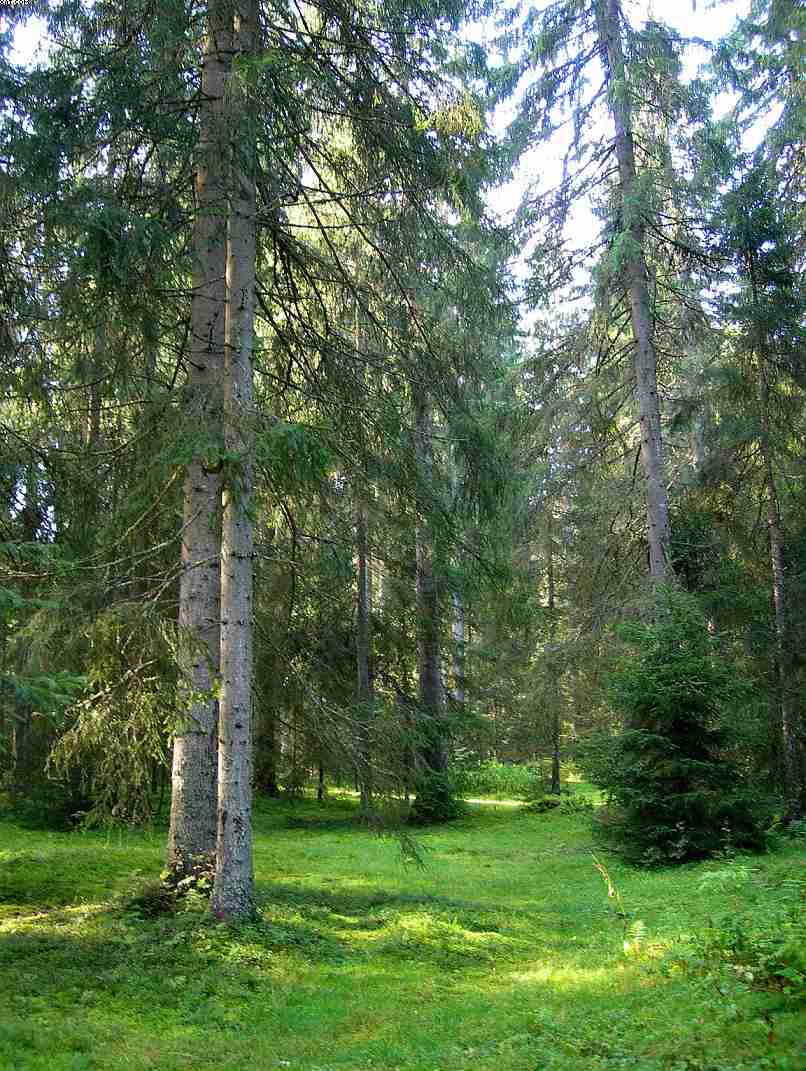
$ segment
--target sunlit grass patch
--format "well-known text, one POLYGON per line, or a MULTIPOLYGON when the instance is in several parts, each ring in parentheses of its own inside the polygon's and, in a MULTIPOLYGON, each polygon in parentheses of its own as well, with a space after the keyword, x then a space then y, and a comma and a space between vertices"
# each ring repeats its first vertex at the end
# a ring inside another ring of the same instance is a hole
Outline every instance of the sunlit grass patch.
POLYGON ((0 824, 0 1068, 21 1071, 214 1068, 218 1071, 322 1071, 574 1071, 579 1068, 711 1071, 806 1068, 804 1008, 780 987, 759 987, 701 944, 726 912, 747 913, 759 935, 772 906, 789 913, 806 851, 794 843, 776 856, 687 866, 677 870, 640 872, 601 854, 624 911, 619 915, 593 862, 591 825, 584 815, 524 815, 517 809, 480 807, 447 827, 419 830, 426 868, 408 866, 392 839, 380 839, 354 822, 354 800, 260 804, 255 827, 259 919, 241 927, 215 924, 198 898, 159 918, 140 917, 128 907, 132 893, 160 874, 164 834, 44 834, 0 824))

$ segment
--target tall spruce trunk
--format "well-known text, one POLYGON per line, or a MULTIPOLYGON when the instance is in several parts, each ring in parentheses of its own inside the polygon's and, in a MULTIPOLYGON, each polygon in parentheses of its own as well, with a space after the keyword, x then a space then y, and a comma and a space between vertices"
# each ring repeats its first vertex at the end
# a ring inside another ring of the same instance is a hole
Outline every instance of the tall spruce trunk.
POLYGON ((419 384, 412 387, 417 488, 416 495, 416 591, 419 700, 421 715, 419 776, 413 814, 419 820, 438 820, 454 815, 455 807, 447 774, 448 762, 447 731, 441 661, 441 618, 434 555, 435 542, 432 521, 433 503, 433 429, 430 401, 424 387, 419 384))
POLYGON ((621 31, 621 6, 619 0, 595 0, 600 47, 604 58, 609 106, 614 121, 616 154, 620 181, 620 201, 623 235, 628 240, 622 243, 622 272, 628 293, 635 346, 635 375, 641 437, 641 458, 646 488, 650 576, 654 584, 665 582, 669 574, 671 533, 657 381, 657 361, 653 335, 653 324, 647 266, 645 256, 645 225, 636 165, 631 113, 621 31))
MULTIPOLYGON (((251 811, 252 807, 252 711, 253 522, 251 514, 253 474, 253 398, 252 370, 256 245, 256 202, 254 141, 247 124, 248 97, 241 84, 233 84, 228 98, 231 138, 231 190, 229 222, 224 389, 224 437, 228 460, 224 485, 221 560, 221 678, 218 753, 218 817, 215 877, 211 908, 217 918, 246 917, 254 912, 251 811)), ((241 0, 236 18, 236 46, 240 55, 253 56, 257 47, 257 15, 252 0, 241 0)))
POLYGON ((190 434, 200 438, 187 468, 183 492, 183 521, 179 602, 180 674, 188 701, 173 741, 172 798, 167 857, 167 868, 178 877, 210 862, 216 847, 216 806, 218 702, 213 695, 219 673, 220 619, 220 511, 221 493, 222 389, 224 354, 226 241, 226 167, 224 94, 231 61, 232 29, 227 0, 208 0, 201 78, 199 150, 195 181, 196 209, 193 232, 193 291, 191 307, 191 348, 187 384, 186 425, 190 434))

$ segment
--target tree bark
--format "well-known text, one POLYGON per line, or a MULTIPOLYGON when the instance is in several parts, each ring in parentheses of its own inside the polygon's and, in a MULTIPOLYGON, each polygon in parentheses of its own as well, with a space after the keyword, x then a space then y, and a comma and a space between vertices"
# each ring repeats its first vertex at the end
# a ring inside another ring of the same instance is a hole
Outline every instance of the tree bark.
POLYGON ((669 577, 671 533, 657 381, 657 360, 653 335, 653 324, 645 249, 645 224, 636 164, 631 112, 621 32, 621 8, 619 0, 597 0, 596 11, 600 46, 604 59, 609 105, 615 127, 615 147, 620 180, 620 203, 622 226, 617 254, 628 293, 635 346, 635 372, 641 439, 641 462, 646 484, 650 577, 655 585, 663 582, 669 577))
MULTIPOLYGON (((551 707, 551 723, 552 757, 550 793, 556 795, 561 795, 560 734, 560 675, 557 671, 557 688, 553 689, 553 682, 549 680, 548 685, 551 707)), ((555 587, 553 514, 550 506, 548 516, 547 549, 547 575, 549 622, 549 639, 552 649, 556 643, 556 594, 555 587)), ((553 656, 548 668, 549 673, 554 667, 553 656)))
POLYGON ((209 0, 201 78, 199 156, 195 178, 196 206, 193 235, 193 291, 191 307, 191 350, 188 373, 186 417, 192 435, 202 433, 184 480, 182 559, 179 600, 180 672, 188 704, 174 738, 171 813, 167 858, 167 867, 178 877, 210 862, 216 847, 216 747, 218 703, 214 695, 219 670, 220 618, 220 537, 221 466, 219 453, 222 435, 222 388, 224 353, 226 242, 226 170, 224 96, 231 59, 232 31, 229 5, 223 0, 209 0))
MULTIPOLYGON (((252 373, 256 245, 256 203, 254 141, 239 119, 247 116, 248 99, 241 86, 233 85, 229 98, 231 106, 232 167, 228 249, 224 397, 224 438, 228 457, 223 499, 221 565, 221 686, 218 751, 218 817, 215 877, 211 907, 216 918, 246 917, 254 912, 251 812, 252 800, 252 701, 253 521, 251 517, 253 452, 252 373)), ((253 0, 242 0, 236 19, 236 44, 240 55, 253 56, 257 47, 258 26, 253 0)))
POLYGON ((419 697, 421 716, 420 776, 414 808, 415 817, 422 820, 450 817, 455 809, 448 779, 448 755, 445 718, 445 702, 441 666, 441 623, 439 599, 434 559, 434 535, 431 519, 433 508, 433 430, 430 403, 426 390, 419 384, 412 387, 416 468, 417 472, 415 554, 419 697))
POLYGON ((365 497, 359 489, 356 494, 356 545, 358 570, 357 590, 356 655, 357 681, 356 695, 359 707, 357 774, 362 812, 368 812, 372 804, 371 761, 369 741, 370 723, 374 693, 371 656, 372 642, 372 626, 371 622, 372 596, 368 531, 368 518, 365 497))
MULTIPOLYGON (((452 614, 451 631, 453 643, 452 657, 453 699, 459 708, 464 707, 466 696, 466 629, 465 610, 463 593, 455 586, 452 595, 452 614)), ((452 498, 455 506, 458 505, 461 485, 461 479, 456 457, 456 451, 452 449, 450 474, 452 498)), ((457 561, 456 565, 461 565, 461 561, 457 561)))
POLYGON ((773 661, 777 688, 777 707, 780 719, 781 761, 784 784, 785 808, 784 822, 788 823, 803 817, 804 794, 803 775, 801 769, 801 749, 798 698, 793 692, 792 681, 793 672, 791 639, 789 633, 787 587, 784 558, 784 538, 772 457, 770 430, 770 399, 769 374, 763 356, 759 353, 760 375, 759 395, 761 432, 760 443, 764 474, 768 536, 772 579, 775 641, 773 661))

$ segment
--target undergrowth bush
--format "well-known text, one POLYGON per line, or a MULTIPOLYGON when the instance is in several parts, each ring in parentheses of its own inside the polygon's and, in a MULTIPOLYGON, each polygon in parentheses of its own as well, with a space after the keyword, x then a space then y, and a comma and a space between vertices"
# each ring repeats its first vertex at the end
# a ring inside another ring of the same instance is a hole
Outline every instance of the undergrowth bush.
POLYGON ((563 815, 590 814, 595 810, 595 805, 592 799, 586 796, 575 796, 564 794, 559 796, 550 794, 545 794, 526 803, 522 810, 523 814, 542 814, 555 813, 563 815))
POLYGON ((645 865, 676 863, 740 849, 764 850, 768 820, 762 801, 730 759, 730 725, 748 697, 749 685, 739 679, 710 633, 693 597, 672 589, 658 592, 652 623, 628 622, 616 629, 623 646, 608 684, 614 706, 622 715, 624 727, 596 774, 614 806, 608 809, 608 832, 619 840, 626 855, 645 865))
POLYGON ((692 938, 693 955, 682 966, 713 972, 728 972, 736 980, 752 988, 779 992, 789 1000, 799 1003, 806 1001, 806 878, 791 872, 759 881, 750 866, 734 863, 705 875, 699 885, 703 893, 716 891, 726 894, 741 892, 744 903, 741 910, 733 910, 711 918, 708 926, 692 938))

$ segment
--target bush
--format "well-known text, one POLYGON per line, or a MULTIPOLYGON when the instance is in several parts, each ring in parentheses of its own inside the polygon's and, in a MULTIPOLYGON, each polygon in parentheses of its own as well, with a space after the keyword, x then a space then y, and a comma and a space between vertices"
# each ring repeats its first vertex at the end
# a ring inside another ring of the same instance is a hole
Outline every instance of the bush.
MULTIPOLYGON (((778 991, 798 1002, 806 1000, 806 916, 802 910, 806 895, 806 880, 796 875, 787 875, 764 883, 750 899, 756 901, 740 912, 732 912, 711 920, 709 928, 695 939, 695 950, 706 963, 726 967, 742 982, 756 988, 778 991)), ((708 886, 719 885, 723 875, 718 872, 704 876, 702 886, 704 891, 708 886)), ((745 881, 750 880, 745 868, 736 868, 739 878, 745 872, 745 881)), ((723 874, 729 880, 731 868, 723 874)))
POLYGON ((736 848, 764 849, 766 816, 763 808, 728 757, 727 711, 734 717, 750 690, 723 659, 692 597, 669 589, 659 594, 653 624, 627 623, 617 630, 626 648, 608 682, 612 701, 623 717, 624 729, 613 745, 612 753, 599 771, 599 782, 614 803, 609 828, 619 838, 626 853, 643 864, 663 864, 705 857, 736 848))
POLYGON ((417 794, 409 814, 409 822, 414 825, 422 825, 450 821, 462 816, 466 810, 461 802, 455 798, 453 784, 449 776, 445 773, 430 771, 418 778, 417 794))

